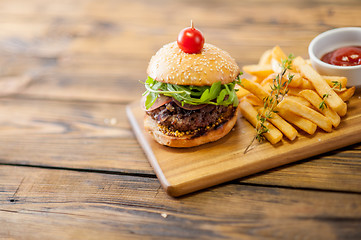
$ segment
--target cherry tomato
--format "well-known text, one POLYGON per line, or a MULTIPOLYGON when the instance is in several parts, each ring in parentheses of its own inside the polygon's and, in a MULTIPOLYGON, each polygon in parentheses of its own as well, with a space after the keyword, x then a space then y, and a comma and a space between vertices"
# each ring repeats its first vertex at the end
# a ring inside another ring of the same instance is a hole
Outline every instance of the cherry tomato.
POLYGON ((179 48, 186 53, 191 53, 189 54, 197 53, 201 52, 202 49, 204 44, 204 39, 203 35, 198 29, 194 28, 193 24, 190 24, 193 26, 186 28, 185 28, 179 33, 177 41, 179 48))

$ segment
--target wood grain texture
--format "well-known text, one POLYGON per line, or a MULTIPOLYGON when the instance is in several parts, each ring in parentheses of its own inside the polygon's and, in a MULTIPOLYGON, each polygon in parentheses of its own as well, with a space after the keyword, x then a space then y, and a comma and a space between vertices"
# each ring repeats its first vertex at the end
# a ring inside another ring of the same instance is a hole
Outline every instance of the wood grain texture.
POLYGON ((105 1, 82 0, 74 4, 71 0, 49 6, 46 0, 33 0, 26 3, 18 1, 2 1, 0 11, 4 21, 0 26, 0 59, 6 62, 11 59, 11 64, 7 64, 7 70, 13 74, 23 74, 23 70, 34 71, 34 66, 29 62, 24 62, 24 57, 35 58, 38 63, 35 67, 38 71, 29 87, 21 92, 29 96, 56 99, 77 99, 111 101, 134 101, 142 91, 139 81, 146 79, 146 68, 151 56, 164 44, 175 40, 179 30, 189 23, 189 19, 193 19, 196 25, 204 32, 207 42, 212 43, 229 52, 236 60, 240 66, 256 63, 262 52, 278 44, 287 52, 307 57, 307 47, 312 38, 319 33, 335 27, 352 26, 361 26, 359 15, 361 5, 358 0, 309 2, 305 3, 301 1, 286 4, 282 1, 239 1, 211 2, 195 1, 190 4, 182 1, 166 1, 162 0, 129 2, 124 0, 118 1, 109 0, 105 1))
MULTIPOLYGON (((291 142, 286 140, 274 145, 267 142, 253 146, 246 154, 244 152, 255 133, 253 128, 245 119, 241 118, 229 134, 225 137, 215 142, 197 147, 185 149, 170 148, 156 143, 144 129, 143 125, 144 119, 144 113, 138 101, 132 104, 128 105, 127 113, 138 140, 146 154, 160 181, 167 193, 173 196, 178 196, 228 181, 287 164, 299 160, 357 143, 361 141, 361 108, 359 108, 361 101, 360 95, 356 95, 349 102, 347 116, 342 119, 342 123, 333 132, 329 133, 324 132, 320 129, 312 136, 300 134, 296 140, 291 142)), ((361 176, 356 169, 350 174, 361 176)), ((361 191, 360 185, 358 187, 357 191, 361 191)))
POLYGON ((330 152, 293 163, 264 172, 247 177, 240 180, 241 183, 264 184, 268 185, 294 187, 295 188, 303 188, 324 190, 343 191, 356 192, 360 193, 361 188, 360 181, 360 165, 359 167, 361 152, 360 144, 356 144, 351 146, 330 152))
POLYGON ((0 99, 0 107, 5 114, 0 114, 0 127, 1 131, 0 140, 0 158, 2 163, 20 164, 85 169, 118 171, 144 173, 152 173, 148 163, 144 160, 144 155, 136 141, 125 116, 125 109, 124 105, 104 103, 86 102, 81 103, 22 99, 0 99))
POLYGON ((188 25, 191 18, 205 35, 207 41, 229 52, 240 66, 257 63, 260 53, 278 44, 287 52, 307 58, 307 45, 315 35, 335 27, 361 26, 361 4, 359 0, 321 0, 313 1, 257 0, 193 1, 139 0, 135 1, 115 0, 66 0, 60 1, 36 0, 1 0, 0 6, 0 239, 188 239, 360 239, 360 191, 361 143, 320 155, 179 198, 171 198, 161 189, 152 169, 135 138, 125 114, 126 105, 139 99, 144 89, 140 82, 146 78, 146 68, 151 57, 163 44, 174 41, 180 29, 188 25))
MULTIPOLYGON (((0 99, 0 107, 6 114, 0 114, 0 128, 2 133, 0 137, 0 163, 74 169, 95 170, 122 173, 155 175, 133 133, 129 122, 125 115, 125 108, 123 104, 87 102, 59 101, 46 101, 26 98, 14 99, 0 99)), ((360 143, 342 150, 330 152, 300 162, 275 169, 239 180, 240 182, 274 186, 283 186, 340 191, 360 192, 360 187, 361 158, 360 160, 361 150, 360 143)))
POLYGON ((18 239, 25 235, 27 239, 111 239, 128 238, 157 239, 161 238, 174 239, 194 238, 201 239, 241 239, 277 238, 287 239, 291 238, 308 239, 356 239, 360 237, 361 195, 289 189, 260 187, 232 184, 210 189, 181 199, 170 198, 163 191, 159 191, 159 184, 157 179, 132 176, 92 173, 19 167, 0 166, 1 183, 0 208, 0 237, 18 239))

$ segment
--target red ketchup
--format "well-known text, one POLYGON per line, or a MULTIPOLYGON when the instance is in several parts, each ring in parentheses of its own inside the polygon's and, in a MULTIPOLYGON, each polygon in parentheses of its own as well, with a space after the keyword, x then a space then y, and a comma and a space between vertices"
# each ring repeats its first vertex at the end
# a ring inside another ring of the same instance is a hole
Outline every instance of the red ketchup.
POLYGON ((321 60, 324 62, 334 65, 341 66, 352 66, 361 65, 361 46, 350 46, 346 47, 342 47, 328 53, 323 56, 322 56, 321 60))

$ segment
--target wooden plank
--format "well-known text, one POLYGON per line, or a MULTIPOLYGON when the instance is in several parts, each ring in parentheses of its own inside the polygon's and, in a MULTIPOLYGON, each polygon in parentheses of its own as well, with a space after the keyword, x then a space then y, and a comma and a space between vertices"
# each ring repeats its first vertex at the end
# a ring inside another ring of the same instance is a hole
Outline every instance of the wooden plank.
MULTIPOLYGON (((206 35, 207 40, 230 52, 241 66, 256 62, 263 51, 279 43, 286 52, 307 56, 307 44, 316 34, 334 27, 361 25, 359 0, 300 2, 291 3, 278 0, 270 2, 264 0, 256 1, 190 2, 157 0, 152 2, 144 1, 106 0, 100 1, 87 0, 50 2, 46 0, 1 0, 0 5, 0 60, 1 86, 6 85, 3 76, 21 80, 31 72, 32 80, 26 89, 18 88, 19 98, 0 99, 0 162, 4 163, 112 171, 116 175, 6 166, 0 166, 0 239, 125 239, 134 238, 157 239, 161 238, 232 239, 286 238, 315 239, 360 239, 360 195, 241 185, 235 182, 178 199, 169 198, 162 190, 132 133, 125 117, 124 103, 137 99, 142 90, 137 80, 144 80, 146 66, 151 55, 163 44, 172 41, 191 16, 206 35), (149 177, 127 176, 134 173, 149 177), (108 101, 116 104, 100 103, 95 101, 108 101)), ((327 189, 360 192, 360 144, 282 168, 241 180, 253 184, 327 189)))
MULTIPOLYGON (((1 163, 95 170, 125 173, 135 173, 155 175, 133 134, 129 123, 125 116, 125 105, 119 104, 84 102, 48 101, 29 99, 12 99, 0 99, 0 159, 1 163)), ((361 161, 360 157, 361 151, 361 143, 339 151, 335 151, 293 164, 240 180, 242 182, 264 185, 283 186, 344 191, 361 192, 361 161)))
POLYGON ((131 171, 141 173, 151 173, 149 165, 144 159, 144 155, 134 137, 126 118, 124 105, 115 104, 83 102, 79 103, 22 99, 0 99, 0 122, 0 156, 1 162, 73 168, 96 169, 104 170, 131 171))
MULTIPOLYGON (((146 66, 150 57, 162 44, 173 40, 177 30, 184 27, 184 19, 170 17, 171 11, 166 9, 178 9, 184 13, 190 10, 197 13, 197 24, 207 35, 208 39, 231 53, 237 60, 240 65, 256 62, 262 52, 276 44, 281 44, 287 52, 304 55, 309 41, 316 34, 332 27, 343 26, 360 25, 358 6, 358 1, 325 1, 323 6, 312 7, 300 2, 295 5, 305 10, 301 16, 294 6, 285 4, 281 1, 275 1, 272 6, 278 11, 268 11, 269 7, 259 0, 260 6, 255 6, 252 1, 230 1, 222 4, 222 8, 228 13, 240 11, 245 8, 250 9, 242 14, 227 14, 226 18, 223 11, 219 11, 219 5, 199 3, 195 6, 185 7, 179 2, 129 3, 126 13, 121 1, 104 1, 100 2, 78 1, 75 5, 71 0, 49 6, 45 0, 19 1, 1 1, 0 13, 2 17, 1 28, 1 47, 4 52, 1 56, 2 72, 6 63, 5 73, 21 77, 29 71, 39 70, 38 74, 21 94, 26 97, 71 100, 95 100, 119 102, 135 100, 143 90, 138 80, 144 80, 146 66), (134 54, 128 45, 146 38, 148 42, 146 47, 134 54), (147 21, 135 17, 132 12, 142 15, 147 21), (44 9, 44 14, 38 14, 39 9, 44 9), (213 14, 215 18, 209 19, 209 13, 213 14), (155 15, 149 8, 160 14, 155 15), (120 38, 125 34, 124 41, 120 38), (92 48, 86 48, 90 44, 92 48)), ((35 111, 44 123, 23 123, 19 129, 14 128, 2 140, 3 162, 81 168, 99 168, 103 170, 148 173, 153 173, 133 138, 122 138, 121 141, 99 136, 95 140, 81 135, 96 131, 85 127, 75 133, 60 137, 52 132, 46 124, 47 118, 46 113, 35 111), (96 146, 107 146, 108 155, 104 156, 96 146), (42 136, 38 136, 34 130, 40 126, 43 130, 42 136), (28 135, 19 137, 23 128, 28 128, 28 135), (119 143, 128 148, 125 152, 117 149, 119 143), (77 145, 78 150, 70 149, 77 145), (74 140, 70 135, 77 136, 74 140)), ((302 187, 327 188, 340 190, 357 191, 361 187, 356 183, 342 185, 340 181, 327 187, 327 175, 318 174, 321 169, 330 174, 336 164, 343 178, 351 179, 353 175, 349 174, 352 167, 358 169, 358 155, 348 157, 346 162, 341 159, 327 155, 318 160, 297 165, 290 169, 286 168, 245 180, 278 185, 291 184, 302 187), (282 182, 286 175, 293 175, 294 171, 299 172, 297 180, 282 182), (301 174, 307 172, 310 178, 309 182, 301 178, 301 174), (352 166, 349 170, 349 161, 352 166)), ((46 102, 40 105, 56 119, 60 118, 64 122, 72 126, 67 120, 70 113, 65 109, 74 105, 67 103, 59 107, 65 111, 59 111, 57 104, 50 105, 46 102)), ((22 111, 19 115, 28 119, 39 103, 35 100, 28 103, 29 110, 22 111)), ((98 126, 94 126, 99 130, 98 135, 108 135, 98 126)), ((81 104, 75 103, 77 109, 82 109, 81 104)), ((101 103, 93 111, 100 111, 101 103)), ((7 123, 2 128, 9 128, 7 123)), ((10 112, 11 117, 17 116, 10 112)))
POLYGON ((0 237, 14 239, 100 239, 138 238, 147 239, 163 238, 172 239, 194 238, 201 239, 257 239, 261 238, 338 239, 358 239, 361 235, 361 195, 340 193, 261 187, 233 184, 226 185, 178 199, 168 197, 163 191, 159 191, 159 185, 156 179, 142 177, 32 168, 4 166, 0 166, 0 189, 2 193, 0 197, 0 237))
MULTIPOLYGON (((361 122, 361 110, 359 106, 361 103, 361 98, 359 93, 350 99, 348 106, 349 110, 346 117, 343 118, 341 123, 338 128, 329 133, 318 130, 313 136, 305 135, 300 133, 296 141, 291 142, 285 140, 273 145, 268 142, 254 146, 248 151, 244 152, 254 135, 254 128, 243 118, 238 121, 234 129, 225 137, 215 142, 192 148, 185 149, 179 148, 170 148, 159 144, 154 141, 150 134, 146 132, 143 126, 144 118, 144 111, 140 106, 139 102, 128 105, 127 114, 138 140, 146 154, 164 189, 172 196, 178 196, 238 178, 246 176, 323 153, 353 144, 357 143, 361 141, 361 129, 359 126, 361 122)), ((361 176, 355 171, 350 174, 361 176)))
POLYGON ((284 186, 299 188, 320 189, 342 191, 361 192, 360 176, 361 168, 361 144, 356 144, 351 146, 330 152, 304 160, 267 171, 241 179, 239 182, 265 185, 284 186))
POLYGON ((35 76, 31 84, 20 93, 23 96, 34 98, 55 99, 63 100, 100 101, 119 103, 129 102, 140 98, 145 89, 143 85, 140 81, 144 82, 146 78, 145 70, 140 70, 139 66, 143 64, 145 69, 148 62, 140 63, 137 61, 133 62, 124 60, 103 60, 105 61, 81 62, 83 61, 76 62, 72 61, 73 67, 66 66, 56 69, 48 70, 35 76), (121 64, 124 68, 118 69, 121 64))
MULTIPOLYGON (((29 96, 46 98, 112 101, 124 101, 128 96, 131 101, 143 90, 138 81, 146 78, 146 67, 151 56, 164 44, 175 40, 179 30, 189 23, 185 20, 191 11, 197 25, 204 33, 208 42, 212 43, 231 53, 240 66, 257 62, 262 52, 276 45, 281 45, 285 51, 297 55, 307 56, 307 47, 311 39, 319 33, 334 27, 349 26, 360 26, 359 10, 360 6, 357 0, 343 2, 335 1, 325 1, 320 4, 308 4, 301 2, 286 5, 281 1, 273 1, 272 6, 278 11, 270 11, 267 1, 240 1, 228 1, 222 4, 222 11, 219 11, 219 5, 215 3, 210 4, 198 3, 194 5, 185 5, 181 2, 156 1, 139 3, 126 1, 79 1, 75 4, 71 1, 65 1, 49 6, 45 0, 33 0, 26 3, 6 0, 0 2, 0 12, 2 19, 0 26, 0 57, 7 61, 12 58, 18 59, 6 64, 16 68, 26 68, 21 59, 32 56, 40 59, 37 68, 44 72, 37 75, 27 89, 22 92, 29 96), (176 9, 181 18, 173 16, 172 9, 176 9), (38 14, 38 9, 43 9, 43 14, 38 14), (52 68, 49 72, 49 62, 52 68), (301 15, 299 9, 303 10, 301 15)), ((29 66, 28 69, 14 73, 21 76, 25 71, 34 68, 29 66)))

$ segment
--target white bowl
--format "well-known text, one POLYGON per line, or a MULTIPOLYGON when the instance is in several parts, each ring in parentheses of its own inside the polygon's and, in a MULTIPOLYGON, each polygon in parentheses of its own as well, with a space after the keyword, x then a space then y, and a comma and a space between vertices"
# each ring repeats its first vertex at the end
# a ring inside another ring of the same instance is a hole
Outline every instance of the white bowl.
POLYGON ((323 55, 336 49, 341 47, 354 46, 361 46, 361 27, 346 27, 344 28, 338 28, 324 32, 319 35, 312 40, 310 44, 308 49, 311 62, 313 67, 322 75, 344 76, 348 78, 347 86, 361 86, 361 65, 353 66, 337 66, 326 63, 320 60, 323 55))

